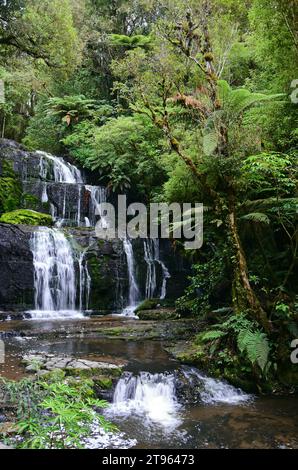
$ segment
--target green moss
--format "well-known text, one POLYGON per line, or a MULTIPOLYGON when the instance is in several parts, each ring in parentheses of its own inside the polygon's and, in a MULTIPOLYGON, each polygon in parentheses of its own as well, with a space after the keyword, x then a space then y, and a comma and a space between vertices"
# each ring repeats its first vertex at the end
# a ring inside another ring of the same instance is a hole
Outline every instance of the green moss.
POLYGON ((53 224, 53 220, 50 215, 37 212, 30 210, 21 209, 10 212, 4 213, 0 218, 0 222, 4 223, 13 224, 19 224, 37 226, 50 226, 53 224))
POLYGON ((14 210, 20 207, 21 201, 21 188, 20 183, 17 179, 10 177, 0 177, 0 212, 6 212, 14 210))
POLYGON ((106 376, 101 376, 94 378, 94 383, 102 389, 107 390, 112 388, 113 384, 113 382, 111 378, 106 376))
POLYGON ((0 166, 1 175, 0 180, 0 213, 14 210, 20 207, 21 203, 21 197, 22 193, 20 181, 18 177, 15 173, 11 162, 3 159, 0 166))
POLYGON ((173 307, 175 302, 170 299, 146 299, 139 305, 135 311, 136 313, 145 310, 153 310, 157 308, 164 307, 173 307))
POLYGON ((105 367, 103 366, 102 368, 78 369, 68 369, 66 370, 67 376, 71 376, 85 378, 91 378, 95 377, 100 373, 105 374, 111 377, 120 377, 122 373, 122 369, 120 367, 114 368, 105 367))
POLYGON ((160 308, 161 309, 139 310, 138 312, 138 316, 140 320, 154 320, 159 321, 172 320, 176 320, 180 318, 180 314, 177 313, 174 309, 170 309, 160 308))
POLYGON ((25 193, 23 195, 23 207, 26 209, 36 210, 39 207, 40 203, 39 199, 35 196, 31 194, 25 193))

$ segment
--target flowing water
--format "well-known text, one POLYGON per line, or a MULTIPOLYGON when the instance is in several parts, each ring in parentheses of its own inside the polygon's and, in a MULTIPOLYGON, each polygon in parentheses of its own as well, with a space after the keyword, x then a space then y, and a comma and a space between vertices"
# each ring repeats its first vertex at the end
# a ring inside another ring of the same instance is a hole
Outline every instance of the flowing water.
MULTIPOLYGON (((104 397, 111 403, 104 412, 107 419, 116 424, 119 430, 116 434, 106 433, 95 427, 92 436, 84 443, 91 448, 146 448, 150 449, 235 448, 298 448, 297 425, 298 401, 297 397, 258 397, 245 393, 223 381, 211 378, 195 368, 182 366, 169 356, 165 350, 163 341, 133 341, 99 338, 97 334, 76 335, 72 333, 77 329, 78 321, 70 320, 59 325, 59 331, 65 331, 65 337, 45 336, 46 332, 58 331, 58 324, 49 320, 45 322, 7 322, 12 324, 11 328, 16 332, 26 328, 26 336, 11 337, 5 340, 7 359, 4 371, 0 368, 0 373, 12 378, 21 375, 20 359, 22 354, 29 352, 43 352, 69 355, 94 360, 117 361, 126 362, 125 372, 115 385, 113 391, 104 397)), ((119 319, 114 324, 130 324, 131 320, 119 319)), ((104 326, 107 320, 98 318, 98 327, 104 326)))
POLYGON ((133 244, 129 238, 125 238, 123 241, 123 245, 126 257, 127 263, 128 272, 129 288, 129 301, 128 305, 124 310, 122 314, 125 316, 134 316, 134 311, 140 302, 141 300, 141 296, 136 276, 136 265, 134 255, 133 244))
POLYGON ((161 299, 165 299, 166 295, 167 281, 171 276, 168 269, 164 263, 160 258, 160 254, 159 239, 152 239, 148 238, 144 240, 144 258, 147 264, 146 289, 146 298, 150 299, 151 298, 159 297, 161 299), (160 292, 158 292, 157 273, 157 269, 158 265, 161 269, 162 284, 161 287, 160 292))
MULTIPOLYGON (((40 156, 40 165, 39 172, 42 183, 41 201, 45 203, 49 201, 51 214, 55 222, 56 229, 42 229, 33 234, 31 246, 34 261, 35 281, 35 310, 31 312, 32 318, 63 318, 70 315, 80 317, 83 309, 88 310, 88 306, 92 281, 89 274, 86 254, 87 250, 77 256, 76 260, 69 241, 61 230, 63 226, 73 225, 91 227, 100 226, 106 230, 109 226, 108 222, 101 205, 107 202, 107 188, 85 184, 83 176, 79 169, 63 159, 44 152, 37 152, 40 156), (49 198, 49 184, 56 183, 55 192, 59 192, 59 208, 49 198), (87 214, 82 212, 87 194, 89 194, 89 209, 87 214), (78 261, 79 279, 76 279, 75 262, 78 261), (77 283, 79 287, 79 298, 75 299, 77 283)), ((144 259, 147 264, 147 272, 145 292, 146 299, 157 296, 164 300, 166 296, 166 288, 170 273, 160 258, 159 245, 159 240, 145 239, 144 244, 144 259), (158 276, 158 268, 162 275, 158 276)), ((138 282, 136 273, 137 269, 133 242, 127 237, 123 242, 123 247, 126 258, 129 285, 128 304, 121 315, 134 317, 134 311, 142 300, 141 289, 138 282)))
POLYGON ((69 242, 63 233, 57 229, 41 228, 34 232, 31 241, 31 249, 33 254, 34 274, 35 302, 35 310, 30 312, 32 319, 46 318, 77 317, 81 316, 80 312, 76 312, 76 279, 73 253, 69 242))

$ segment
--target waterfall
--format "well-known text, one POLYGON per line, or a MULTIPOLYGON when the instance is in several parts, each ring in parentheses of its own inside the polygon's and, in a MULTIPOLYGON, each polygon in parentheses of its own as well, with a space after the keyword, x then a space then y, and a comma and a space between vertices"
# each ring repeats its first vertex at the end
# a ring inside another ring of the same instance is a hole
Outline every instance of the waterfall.
POLYGON ((155 252, 153 239, 148 239, 148 238, 144 240, 144 258, 147 264, 146 286, 145 290, 146 298, 154 298, 155 291, 157 286, 156 283, 156 273, 155 256, 155 252))
POLYGON ((78 184, 83 183, 82 175, 79 169, 73 165, 69 163, 64 161, 62 158, 54 156, 45 152, 39 151, 35 152, 41 156, 40 163, 40 175, 42 179, 47 179, 48 172, 51 171, 55 182, 64 183, 69 183, 78 184))
POLYGON ((168 433, 176 430, 182 423, 181 411, 189 401, 193 404, 198 402, 202 405, 219 404, 237 405, 251 401, 255 398, 245 393, 240 389, 234 387, 223 381, 206 376, 196 368, 183 366, 182 368, 171 372, 158 373, 140 372, 137 376, 130 372, 125 372, 119 380, 114 391, 113 402, 105 412, 107 416, 122 422, 126 419, 133 417, 141 417, 147 429, 158 426, 168 433), (181 388, 185 390, 181 395, 181 388))
POLYGON ((169 278, 171 278, 170 272, 169 271, 165 264, 160 258, 159 239, 153 239, 154 247, 155 259, 157 263, 161 266, 162 272, 162 285, 161 290, 160 299, 165 299, 166 295, 167 282, 169 278))
POLYGON ((81 212, 81 192, 82 188, 81 185, 78 185, 78 197, 77 214, 77 225, 80 226, 81 212))
POLYGON ((135 265, 134 253, 132 243, 130 239, 126 238, 123 241, 124 252, 125 252, 127 262, 129 283, 129 304, 124 311, 122 315, 130 316, 134 316, 134 311, 140 301, 140 292, 136 278, 135 265))
POLYGON ((56 229, 42 228, 33 233, 31 240, 31 250, 33 255, 34 273, 35 301, 35 310, 30 312, 33 319, 46 318, 56 318, 72 316, 81 316, 80 312, 75 312, 76 294, 76 280, 72 249, 68 241, 63 233, 56 229))
POLYGON ((200 399, 204 404, 226 403, 231 405, 251 401, 253 396, 245 393, 240 389, 235 387, 224 381, 206 376, 197 369, 193 367, 184 366, 182 370, 183 375, 187 380, 190 386, 195 388, 198 387, 200 399))
POLYGON ((178 414, 180 407, 176 397, 175 388, 175 378, 174 374, 152 374, 148 372, 142 372, 137 376, 127 372, 123 376, 118 382, 113 397, 113 403, 107 411, 108 416, 116 416, 124 417, 133 414, 144 416, 149 425, 154 423, 164 428, 169 432, 177 427, 181 421, 178 414))
POLYGON ((88 270, 88 266, 86 260, 85 262, 85 258, 86 250, 84 252, 80 253, 79 260, 79 273, 80 277, 79 286, 79 308, 81 312, 85 304, 85 310, 89 310, 89 301, 91 285, 91 278, 88 270))
POLYGON ((101 223, 106 227, 107 222, 102 212, 101 208, 101 204, 107 202, 107 189, 101 186, 97 186, 85 185, 86 189, 90 194, 90 199, 91 205, 89 212, 90 214, 89 221, 92 226, 96 226, 96 216, 100 216, 101 223))
POLYGON ((146 289, 146 298, 154 298, 157 286, 156 264, 160 265, 162 272, 162 283, 161 290, 159 298, 163 300, 166 296, 166 292, 167 282, 171 276, 165 264, 160 259, 159 239, 150 239, 148 238, 144 240, 144 258, 147 264, 146 289))

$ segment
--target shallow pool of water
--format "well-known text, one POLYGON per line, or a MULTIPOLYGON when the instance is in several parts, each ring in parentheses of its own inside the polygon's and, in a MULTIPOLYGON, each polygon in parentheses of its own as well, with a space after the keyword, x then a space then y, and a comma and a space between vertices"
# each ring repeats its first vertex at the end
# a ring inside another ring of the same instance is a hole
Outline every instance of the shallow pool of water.
POLYGON ((75 332, 77 324, 72 323, 38 322, 31 322, 8 322, 0 326, 3 331, 13 330, 15 336, 5 337, 6 357, 5 364, 0 365, 0 375, 15 379, 26 375, 20 361, 23 354, 29 352, 47 352, 108 361, 112 359, 126 362, 126 372, 116 388, 113 401, 106 411, 107 418, 116 423, 121 433, 116 436, 96 435, 87 443, 89 447, 123 448, 127 447, 146 448, 281 448, 298 448, 298 397, 245 397, 242 393, 227 385, 209 378, 196 371, 197 377, 193 383, 189 368, 182 368, 164 349, 164 342, 151 340, 139 341, 101 338, 94 332, 75 332), (182 375, 184 387, 193 388, 190 394, 180 393, 178 385, 182 375), (59 329, 59 333, 56 338, 52 331, 59 329), (40 335, 35 335, 36 331, 40 331, 40 335))

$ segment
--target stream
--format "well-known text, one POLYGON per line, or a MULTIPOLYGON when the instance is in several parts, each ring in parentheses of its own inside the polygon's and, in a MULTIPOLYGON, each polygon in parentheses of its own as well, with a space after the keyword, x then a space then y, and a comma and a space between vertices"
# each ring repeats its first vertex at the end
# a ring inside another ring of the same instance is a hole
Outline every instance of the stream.
POLYGON ((182 366, 165 351, 166 341, 154 340, 137 341, 124 339, 100 337, 88 329, 93 321, 98 331, 107 325, 124 326, 131 324, 132 320, 100 318, 91 320, 76 320, 52 321, 46 320, 14 321, 1 323, 7 331, 5 365, 0 365, 0 374, 12 379, 20 379, 26 375, 20 361, 23 354, 30 352, 62 353, 82 358, 126 363, 125 371, 107 398, 110 403, 104 413, 106 418, 117 425, 119 432, 115 434, 106 433, 94 428, 94 435, 84 444, 90 448, 174 448, 298 448, 297 427, 298 399, 293 397, 259 397, 247 394, 224 382, 209 377, 192 367, 182 366), (14 336, 9 336, 8 331, 13 331, 14 336))
MULTIPOLYGON (((0 365, 0 376, 17 380, 27 375, 20 359, 27 353, 39 353, 62 354, 77 358, 125 364, 123 374, 106 394, 109 404, 103 412, 107 419, 118 426, 119 431, 112 434, 96 429, 85 443, 88 448, 237 448, 298 448, 297 425, 298 399, 293 397, 255 397, 222 381, 208 377, 197 369, 179 364, 166 350, 170 340, 180 338, 188 328, 188 337, 196 332, 192 324, 183 319, 177 321, 136 321, 135 308, 145 299, 156 299, 161 302, 169 296, 169 284, 172 284, 172 300, 178 297, 181 274, 187 275, 180 265, 177 280, 173 263, 168 268, 158 239, 144 239, 139 248, 128 237, 105 245, 102 240, 93 239, 95 223, 107 224, 99 204, 107 200, 107 188, 88 184, 79 169, 62 159, 43 152, 36 152, 34 158, 39 162, 34 182, 27 181, 27 170, 23 178, 26 184, 31 184, 43 204, 48 204, 55 223, 54 228, 36 227, 30 232, 18 232, 24 239, 24 264, 33 272, 28 284, 35 297, 28 300, 29 309, 19 308, 14 312, 14 299, 6 302, 0 332, 5 344, 5 363, 0 365), (94 315, 98 300, 104 293, 109 300, 109 315, 94 315), (73 236, 73 228, 85 228, 86 232, 73 236), (105 277, 109 277, 106 287, 102 290, 105 277), (119 252, 114 248, 119 242, 122 247, 119 252), (89 243, 80 245, 85 237, 89 243), (107 257, 110 263, 104 264, 107 257)), ((13 286, 12 273, 25 294, 22 278, 18 277, 18 271, 22 266, 16 257, 14 272, 9 274, 7 292, 13 286)))

